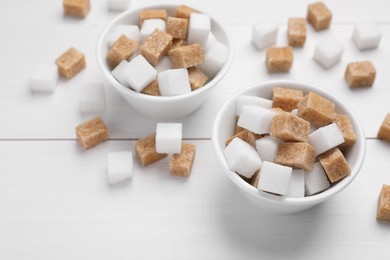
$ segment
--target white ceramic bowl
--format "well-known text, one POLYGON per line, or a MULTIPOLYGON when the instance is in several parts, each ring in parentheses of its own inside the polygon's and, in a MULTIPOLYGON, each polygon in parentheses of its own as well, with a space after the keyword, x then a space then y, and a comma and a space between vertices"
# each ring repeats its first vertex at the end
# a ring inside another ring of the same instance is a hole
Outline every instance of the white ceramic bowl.
POLYGON ((227 177, 243 192, 250 201, 262 208, 272 212, 283 213, 292 213, 302 211, 314 206, 332 197, 347 187, 357 175, 363 163, 365 155, 365 137, 363 129, 355 113, 347 106, 345 102, 326 91, 309 84, 300 82, 284 80, 279 80, 255 84, 237 93, 226 102, 219 111, 214 124, 212 136, 213 147, 218 161, 227 177), (351 168, 351 174, 330 188, 323 192, 312 196, 301 198, 292 198, 273 195, 259 190, 244 181, 234 172, 229 170, 222 151, 225 147, 225 140, 232 136, 236 123, 236 118, 235 114, 237 97, 241 95, 252 95, 272 99, 272 89, 277 86, 284 86, 302 90, 305 94, 311 91, 315 92, 330 100, 336 104, 336 112, 348 115, 356 133, 357 138, 357 142, 347 150, 345 156, 351 168))
POLYGON ((224 25, 216 19, 210 16, 211 20, 211 30, 217 39, 219 41, 227 46, 228 52, 225 63, 216 76, 209 81, 206 85, 199 89, 190 93, 171 97, 159 97, 142 94, 134 91, 122 85, 113 77, 106 61, 106 55, 108 51, 107 44, 107 37, 113 30, 116 25, 123 24, 132 24, 137 25, 139 20, 139 11, 146 9, 166 9, 169 15, 173 15, 173 11, 178 5, 159 4, 161 5, 151 5, 135 9, 131 9, 122 13, 111 21, 100 34, 97 45, 97 59, 100 70, 106 79, 130 105, 142 114, 148 117, 159 119, 171 119, 183 117, 195 111, 206 99, 210 95, 210 91, 226 74, 233 60, 233 44, 232 39, 228 31, 224 25))

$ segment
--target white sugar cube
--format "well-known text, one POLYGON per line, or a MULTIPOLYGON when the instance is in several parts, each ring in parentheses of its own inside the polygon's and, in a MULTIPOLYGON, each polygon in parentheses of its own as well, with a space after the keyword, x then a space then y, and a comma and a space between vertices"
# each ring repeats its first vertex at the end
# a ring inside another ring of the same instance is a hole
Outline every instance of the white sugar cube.
POLYGON ((127 37, 131 39, 137 43, 140 43, 140 31, 138 26, 134 25, 117 25, 114 29, 114 31, 107 36, 107 42, 109 49, 121 35, 125 35, 127 37))
POLYGON ((309 172, 305 172, 305 194, 308 196, 318 193, 327 189, 331 186, 324 171, 320 163, 316 162, 317 163, 314 163, 313 169, 309 172))
POLYGON ((355 43, 360 50, 377 48, 380 42, 382 35, 377 25, 373 22, 360 22, 355 25, 353 33, 353 39, 355 43))
POLYGON ((128 61, 124 60, 122 60, 115 68, 111 73, 112 73, 113 77, 117 79, 121 84, 127 87, 129 87, 128 83, 126 82, 127 72, 128 61))
POLYGON ((317 156, 343 143, 345 141, 344 140, 343 136, 336 123, 332 123, 332 124, 319 128, 310 134, 308 136, 308 142, 313 146, 315 154, 315 156, 317 156))
POLYGON ((238 138, 234 138, 229 144, 223 151, 223 153, 227 163, 229 169, 236 172, 244 177, 251 178, 256 171, 260 169, 262 162, 255 149, 250 145, 242 140, 238 138))
POLYGON ((247 105, 242 107, 242 109, 237 125, 257 134, 265 134, 270 133, 271 124, 273 116, 276 114, 274 111, 258 106, 252 105, 247 105))
POLYGON ((340 61, 343 53, 344 49, 343 45, 336 39, 332 37, 330 37, 320 42, 316 45, 314 55, 314 59, 325 68, 329 68, 340 61))
POLYGON ((279 139, 270 136, 266 136, 257 140, 256 141, 256 149, 262 161, 274 162, 275 159, 277 154, 278 147, 280 142, 279 139))
POLYGON ((164 32, 166 31, 166 23, 164 20, 160 19, 145 19, 143 23, 140 32, 141 38, 141 42, 145 41, 145 39, 149 36, 157 29, 164 32))
POLYGON ((108 153, 107 160, 107 170, 109 182, 110 184, 114 184, 125 181, 133 176, 133 157, 132 152, 128 151, 123 151, 121 152, 114 152, 108 153))
POLYGON ((58 71, 58 67, 53 64, 49 64, 40 63, 36 64, 33 70, 32 74, 30 78, 30 86, 33 91, 44 92, 54 92, 56 88, 58 79, 59 78, 58 71))
POLYGON ((99 83, 88 83, 90 84, 85 84, 81 86, 80 90, 79 107, 81 113, 101 113, 105 111, 105 100, 104 85, 99 83))
POLYGON ((168 56, 164 56, 155 67, 155 69, 156 69, 158 73, 168 70, 172 68, 172 64, 170 58, 168 56))
POLYGON ((206 48, 209 37, 209 35, 211 28, 211 21, 209 16, 205 14, 196 13, 192 13, 190 16, 188 28, 188 34, 187 41, 188 39, 188 44, 192 44, 199 43, 204 48, 206 48))
POLYGON ((197 66, 205 73, 205 74, 211 77, 215 76, 221 67, 222 67, 226 60, 228 53, 228 48, 223 44, 216 40, 211 42, 208 48, 205 52, 204 54, 205 58, 205 62, 197 66))
POLYGON ((157 76, 159 89, 162 96, 173 96, 188 93, 192 92, 191 91, 191 87, 189 81, 189 79, 188 70, 183 68, 181 69, 172 69, 168 70, 158 73, 158 78, 157 76))
POLYGON ((156 151, 159 153, 181 153, 182 139, 182 124, 180 123, 157 123, 156 132, 156 151))
POLYGON ((258 189, 276 194, 282 195, 286 195, 288 191, 292 170, 291 167, 284 166, 270 162, 265 161, 262 165, 261 170, 258 189))
POLYGON ((254 96, 250 96, 242 95, 237 98, 237 103, 236 114, 238 117, 241 113, 242 107, 245 105, 255 105, 263 107, 268 109, 272 108, 272 100, 267 99, 260 97, 254 96))
POLYGON ((305 183, 304 178, 305 180, 305 174, 304 170, 298 169, 293 169, 292 172, 289 185, 288 191, 286 195, 286 196, 291 197, 304 197, 305 193, 305 183))
POLYGON ((278 26, 274 21, 270 20, 264 20, 253 26, 252 31, 252 43, 260 50, 261 50, 276 43, 278 32, 278 26))
POLYGON ((114 11, 124 11, 130 7, 131 0, 108 0, 108 6, 109 10, 114 11))
POLYGON ((210 31, 209 34, 207 44, 206 49, 208 49, 210 45, 213 41, 217 41, 217 40, 214 34, 210 31))

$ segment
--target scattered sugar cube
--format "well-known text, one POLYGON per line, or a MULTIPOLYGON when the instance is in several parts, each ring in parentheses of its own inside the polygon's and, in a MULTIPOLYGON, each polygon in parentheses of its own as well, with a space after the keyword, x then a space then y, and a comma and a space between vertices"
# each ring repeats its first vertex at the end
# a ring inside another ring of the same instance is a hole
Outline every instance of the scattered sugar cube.
POLYGON ((289 18, 288 23, 288 42, 290 46, 298 47, 302 47, 305 44, 307 32, 306 25, 306 20, 303 18, 289 18))
POLYGON ((315 157, 343 143, 345 141, 344 140, 343 136, 336 123, 333 123, 326 126, 318 128, 317 130, 308 135, 309 142, 314 148, 315 157))
POLYGON ((138 140, 135 144, 135 151, 138 159, 142 165, 142 166, 146 166, 151 164, 157 161, 165 158, 169 155, 157 153, 156 148, 156 134, 154 133, 150 135, 138 140))
POLYGON ((278 148, 277 155, 274 162, 279 164, 309 171, 312 169, 315 159, 314 152, 314 148, 309 143, 301 142, 286 142, 280 144, 278 148))
POLYGON ((167 70, 163 72, 159 73, 157 78, 160 91, 160 92, 162 96, 172 96, 189 93, 191 92, 191 87, 189 81, 188 70, 186 69, 170 69, 172 70, 167 70))
POLYGON ((303 92, 300 90, 293 89, 289 88, 279 87, 275 87, 274 86, 273 91, 272 107, 277 107, 282 109, 285 111, 289 112, 298 107, 299 100, 300 101, 303 97, 303 92))
POLYGON ((73 16, 81 18, 85 18, 88 14, 90 10, 91 6, 90 4, 90 0, 63 0, 64 14, 69 16, 73 16))
POLYGON ((174 50, 173 49, 187 45, 187 42, 185 40, 181 39, 174 39, 173 38, 172 43, 170 50, 174 50))
POLYGON ((158 19, 165 21, 163 22, 167 21, 168 15, 167 10, 165 9, 147 9, 145 10, 141 10, 139 14, 139 19, 140 19, 139 23, 142 27, 145 20, 158 19))
POLYGON ((266 50, 266 64, 268 72, 288 72, 291 68, 293 64, 293 51, 291 47, 287 47, 271 47, 266 50))
POLYGON ((180 18, 190 19, 190 15, 193 13, 200 13, 197 10, 192 8, 185 5, 181 5, 181 6, 176 7, 174 11, 174 16, 180 18))
POLYGON ((228 139, 225 142, 226 147, 234 138, 239 138, 244 141, 251 145, 251 146, 256 147, 256 138, 255 134, 249 131, 244 129, 245 130, 241 131, 228 139))
POLYGON ((211 42, 208 48, 205 52, 205 59, 204 63, 200 64, 199 67, 205 74, 211 77, 215 76, 219 70, 223 65, 225 62, 227 58, 228 52, 228 48, 223 44, 218 41, 214 41, 212 42, 211 42))
POLYGON ((305 177, 305 173, 303 170, 299 169, 293 169, 292 171, 290 180, 287 194, 285 195, 288 197, 304 197, 305 193, 305 183, 304 179, 305 177))
POLYGON ((356 24, 355 25, 352 38, 357 46, 360 50, 371 49, 377 48, 380 42, 382 35, 377 25, 373 22, 360 22, 356 24))
POLYGON ((180 123, 157 123, 156 132, 156 151, 159 153, 181 153, 182 141, 182 124, 180 123))
POLYGON ((280 142, 279 140, 273 137, 269 136, 266 136, 256 140, 256 149, 262 161, 274 162, 275 160, 280 142))
POLYGON ((344 48, 340 41, 332 37, 328 37, 317 44, 315 48, 314 56, 313 56, 315 60, 325 68, 327 68, 327 69, 331 67, 340 61, 344 50, 344 48))
POLYGON ((292 171, 291 167, 284 166, 270 162, 266 161, 262 163, 261 172, 259 180, 258 189, 268 192, 280 195, 287 195, 292 171))
POLYGON ((158 85, 158 81, 156 80, 154 80, 142 90, 141 93, 154 96, 161 96, 158 85))
POLYGON ((30 78, 30 83, 31 89, 34 91, 47 92, 54 92, 56 88, 58 79, 58 69, 55 65, 49 64, 39 63, 37 64, 36 64, 33 70, 32 74, 30 78))
POLYGON ((272 101, 261 97, 253 96, 242 95, 237 98, 237 102, 236 115, 239 116, 240 116, 242 109, 243 106, 248 105, 255 105, 260 106, 264 108, 268 109, 272 108, 272 101))
POLYGON ((253 105, 247 105, 242 107, 242 111, 237 124, 242 127, 251 131, 257 134, 266 134, 270 133, 272 118, 277 114, 273 111, 259 106, 253 105))
POLYGON ((272 136, 280 139, 287 142, 307 142, 308 138, 308 134, 310 129, 310 123, 305 120, 298 117, 290 113, 282 113, 275 115, 272 119, 270 134, 272 136))
POLYGON ((195 13, 193 13, 195 12, 191 13, 188 28, 188 33, 187 40, 189 44, 193 44, 198 43, 204 48, 207 46, 208 39, 210 30, 211 30, 211 21, 209 16, 205 14, 195 13))
POLYGON ((121 35, 115 42, 110 49, 106 56, 106 58, 107 62, 110 67, 110 68, 114 68, 123 60, 128 60, 131 56, 136 50, 138 45, 136 42, 124 35, 121 35))
POLYGON ((264 20, 254 25, 252 29, 252 34, 251 39, 253 44, 260 50, 261 50, 276 43, 278 32, 278 24, 271 20, 264 20))
POLYGON ((206 83, 208 79, 208 78, 201 70, 196 67, 192 67, 188 68, 189 79, 191 87, 191 90, 194 91, 204 86, 206 83))
POLYGON ((107 36, 107 43, 109 48, 111 48, 114 43, 118 40, 121 35, 124 35, 138 44, 140 43, 140 31, 138 26, 132 25, 117 25, 114 29, 114 31, 107 36))
POLYGON ((140 47, 141 53, 149 62, 151 65, 156 66, 163 57, 169 50, 171 46, 172 42, 172 36, 164 32, 159 30, 155 30, 149 37, 147 37, 140 47))
POLYGON ((319 162, 315 162, 312 170, 308 172, 305 172, 305 192, 307 196, 310 196, 316 194, 325 190, 329 188, 330 184, 327 178, 327 176, 324 170, 319 162))
POLYGON ((171 175, 186 177, 190 175, 192 167, 195 157, 196 150, 196 146, 192 144, 188 143, 182 143, 181 153, 177 153, 172 155, 172 158, 169 165, 171 175))
POLYGON ((334 121, 337 125, 342 134, 345 142, 338 146, 341 150, 342 149, 346 148, 352 145, 356 142, 356 135, 352 125, 349 119, 348 115, 335 113, 334 117, 334 121))
POLYGON ((141 42, 145 41, 153 32, 157 29, 163 32, 167 31, 166 30, 166 23, 164 20, 158 19, 147 19, 149 20, 145 20, 141 27, 140 34, 141 42))
POLYGON ((332 18, 332 14, 331 12, 323 2, 318 2, 308 5, 307 16, 307 18, 308 22, 312 25, 315 30, 318 31, 326 29, 330 27, 330 25, 332 18))
POLYGON ((76 133, 78 141, 85 149, 89 149, 94 147, 99 144, 102 143, 108 139, 109 135, 109 130, 100 116, 99 116, 83 123, 76 127, 76 133))
POLYGON ((108 0, 108 6, 109 10, 114 11, 123 11, 127 10, 130 6, 131 2, 131 0, 108 0))
POLYGON ((334 183, 344 178, 350 174, 351 170, 342 152, 337 148, 333 148, 333 149, 329 151, 324 153, 320 156, 319 155, 319 160, 327 175, 331 183, 334 183))
POLYGON ((224 156, 225 158, 229 169, 236 172, 241 175, 247 178, 251 178, 257 170, 259 170, 262 164, 262 162, 256 151, 254 147, 249 144, 238 138, 234 138, 229 144, 223 151, 224 156))
POLYGON ((166 32, 171 35, 174 39, 186 39, 187 32, 188 20, 183 18, 172 17, 168 17, 166 27, 166 32))
POLYGON ((86 68, 86 62, 84 54, 74 48, 70 48, 58 58, 57 58, 55 62, 58 66, 60 75, 68 79, 72 78, 76 75, 82 70, 86 68))
POLYGON ((372 86, 374 83, 376 76, 376 70, 373 64, 369 61, 363 61, 359 62, 353 62, 348 64, 345 73, 345 78, 350 88, 359 87, 363 87, 372 86))
POLYGON ((122 151, 120 152, 114 152, 108 153, 107 158, 107 171, 109 182, 111 185, 128 180, 129 179, 133 176, 133 156, 132 152, 128 151, 122 151))
POLYGON ((383 185, 381 191, 378 202, 377 211, 377 217, 376 215, 377 220, 384 221, 390 221, 390 185, 383 185))
POLYGON ((99 83, 89 83, 81 86, 80 90, 79 107, 81 113, 103 113, 105 110, 105 100, 104 85, 99 83))
POLYGON ((205 59, 204 54, 200 45, 201 44, 191 44, 193 45, 188 45, 180 47, 173 49, 168 52, 168 55, 172 63, 172 67, 175 68, 187 68, 195 66, 201 64, 205 62, 205 59))
POLYGON ((154 67, 158 73, 161 72, 165 71, 166 70, 172 69, 172 64, 170 58, 167 56, 163 56, 162 58, 157 65, 154 66, 156 67, 154 67))
POLYGON ((127 71, 125 81, 134 91, 140 92, 149 84, 156 79, 157 72, 142 55, 138 55, 138 56, 131 60, 126 67, 127 71))
POLYGON ((388 113, 382 123, 378 132, 378 138, 385 140, 390 141, 390 113, 388 113))
POLYGON ((335 104, 323 97, 313 92, 309 92, 306 96, 304 96, 298 104, 298 116, 302 118, 311 123, 315 127, 321 127, 327 125, 333 121, 335 104))

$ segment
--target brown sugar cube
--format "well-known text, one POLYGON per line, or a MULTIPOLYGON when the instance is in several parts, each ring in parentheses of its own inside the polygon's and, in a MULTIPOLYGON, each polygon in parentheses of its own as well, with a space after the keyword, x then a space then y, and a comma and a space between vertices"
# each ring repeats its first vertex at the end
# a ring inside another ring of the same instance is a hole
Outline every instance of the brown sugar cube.
POLYGON ((197 10, 184 5, 182 5, 177 7, 176 7, 174 11, 174 15, 175 17, 189 19, 192 12, 193 13, 200 13, 197 10))
POLYGON ((261 170, 256 171, 258 172, 254 172, 256 173, 252 176, 250 184, 255 187, 258 188, 259 180, 260 180, 261 170))
POLYGON ((154 96, 161 96, 158 85, 158 81, 156 80, 154 80, 141 91, 141 93, 154 96))
POLYGON ((78 141, 85 149, 89 149, 94 147, 99 144, 102 143, 108 139, 109 135, 109 130, 107 126, 105 124, 101 117, 97 117, 83 123, 76 127, 76 133, 78 141))
POLYGON ((181 39, 173 39, 172 44, 170 50, 174 50, 173 49, 187 45, 187 42, 185 40, 181 39))
POLYGON ((267 48, 266 55, 266 64, 268 72, 287 72, 291 69, 293 62, 293 52, 291 47, 269 47, 271 48, 267 48))
POLYGON ((310 123, 305 120, 300 118, 297 116, 290 113, 280 113, 282 114, 277 114, 272 118, 271 125, 270 135, 280 139, 287 142, 308 142, 308 136, 310 128, 310 123))
POLYGON ((161 19, 165 21, 167 21, 168 14, 166 9, 155 9, 153 10, 141 10, 139 14, 139 17, 140 21, 139 22, 141 27, 145 19, 161 19))
POLYGON ((115 68, 121 61, 129 59, 132 54, 136 51, 138 45, 135 41, 131 39, 124 35, 121 35, 116 41, 111 48, 107 54, 106 58, 107 62, 110 67, 111 68, 115 68))
POLYGON ((380 128, 378 132, 378 138, 385 140, 390 141, 390 113, 388 113, 385 118, 380 127, 380 128))
POLYGON ((361 62, 357 62, 349 63, 347 66, 345 73, 345 78, 348 84, 351 88, 357 87, 372 86, 375 80, 376 74, 376 70, 373 64, 369 61, 363 61, 361 62))
POLYGON ((279 144, 276 158, 275 159, 275 163, 291 167, 305 170, 310 171, 313 167, 315 159, 314 149, 309 143, 299 142, 287 142, 279 144))
POLYGON ((290 18, 288 21, 288 42, 290 46, 299 47, 301 47, 305 44, 307 32, 306 25, 306 20, 303 18, 290 18))
POLYGON ((188 45, 180 47, 178 47, 169 51, 168 55, 171 61, 173 69, 174 68, 187 68, 195 66, 204 63, 204 54, 203 52, 200 44, 191 44, 193 45, 188 45))
POLYGON ((89 12, 91 7, 90 4, 90 0, 63 0, 64 14, 69 16, 73 16, 83 18, 85 18, 89 12))
POLYGON ((166 32, 171 35, 174 39, 186 39, 187 29, 188 24, 188 20, 187 19, 172 17, 168 17, 166 27, 166 32))
POLYGON ((298 104, 298 116, 304 119, 312 124, 313 126, 318 128, 329 124, 333 122, 335 105, 330 101, 319 95, 313 92, 309 92, 298 104))
POLYGON ((251 145, 251 146, 256 147, 256 137, 254 133, 248 130, 244 129, 244 130, 235 135, 231 137, 227 140, 225 142, 226 147, 233 139, 237 137, 251 145))
POLYGON ((308 22, 312 25, 315 30, 318 31, 326 29, 330 27, 330 25, 332 18, 332 14, 331 12, 326 6, 323 2, 315 2, 317 3, 313 3, 308 6, 307 14, 307 18, 308 22))
POLYGON ((383 185, 381 191, 378 202, 377 211, 377 220, 384 221, 390 221, 390 185, 383 185))
POLYGON ((337 148, 333 148, 333 149, 319 156, 319 160, 327 175, 331 183, 337 182, 338 181, 349 175, 351 170, 344 156, 341 151, 337 148))
POLYGON ((138 140, 135 144, 135 150, 138 159, 142 165, 142 166, 146 166, 164 158, 165 158, 169 155, 165 154, 157 153, 156 148, 156 146, 155 133, 138 140))
POLYGON ((59 73, 64 77, 68 79, 72 78, 82 70, 87 67, 86 66, 86 62, 84 54, 74 48, 71 48, 68 50, 59 57, 55 62, 59 69, 59 73))
POLYGON ((334 117, 334 121, 337 125, 342 134, 345 141, 340 146, 339 144, 339 149, 344 149, 350 146, 356 142, 356 135, 352 125, 348 116, 349 115, 335 113, 334 117))
POLYGON ((188 143, 183 143, 182 145, 182 149, 180 154, 173 154, 169 166, 171 175, 186 177, 190 175, 196 151, 196 146, 192 144, 188 143))
POLYGON ((163 57, 169 50, 171 46, 172 42, 172 36, 168 34, 157 29, 144 41, 144 42, 141 46, 141 53, 149 62, 151 65, 156 66, 163 57))
POLYGON ((273 107, 277 107, 282 109, 285 111, 290 112, 293 110, 298 108, 298 104, 299 102, 303 97, 303 92, 300 90, 291 89, 291 88, 290 88, 277 87, 273 88, 273 101, 272 105, 273 107))
POLYGON ((191 86, 191 90, 194 91, 204 86, 208 79, 208 78, 202 71, 195 67, 190 67, 188 70, 190 84, 191 86))

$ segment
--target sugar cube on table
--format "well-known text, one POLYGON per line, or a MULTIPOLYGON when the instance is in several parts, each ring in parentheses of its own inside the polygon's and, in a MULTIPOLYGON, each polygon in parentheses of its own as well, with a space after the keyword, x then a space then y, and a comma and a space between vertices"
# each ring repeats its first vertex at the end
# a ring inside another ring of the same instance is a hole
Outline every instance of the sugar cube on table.
POLYGON ((309 23, 313 26, 313 28, 317 31, 323 30, 329 28, 332 18, 332 13, 328 8, 323 2, 317 2, 308 5, 307 15, 307 19, 309 23))
POLYGON ((345 78, 350 88, 361 87, 369 87, 373 85, 376 77, 376 70, 373 64, 369 61, 362 61, 360 62, 353 62, 348 64, 345 73, 345 78))
POLYGON ((371 49, 377 48, 380 42, 382 36, 381 32, 378 27, 374 22, 358 22, 360 23, 356 23, 354 28, 353 35, 352 37, 355 43, 360 50, 371 49))
POLYGON ((64 14, 70 16, 78 17, 81 18, 85 18, 88 14, 91 8, 90 1, 91 0, 63 0, 64 14))
POLYGON ((308 135, 308 141, 314 148, 315 157, 343 143, 345 141, 344 140, 343 136, 336 123, 333 123, 326 126, 318 128, 317 130, 308 135))
POLYGON ((258 189, 268 192, 280 195, 287 195, 292 171, 291 167, 284 166, 270 162, 266 161, 262 163, 261 172, 259 180, 258 189))
POLYGON ((78 141, 85 149, 89 149, 94 147, 97 145, 102 143, 108 139, 109 135, 109 130, 108 128, 100 116, 98 116, 77 126, 76 129, 76 133, 78 141))
POLYGON ((293 167, 293 168, 306 170, 308 171, 312 169, 315 159, 314 153, 314 149, 309 143, 303 142, 284 142, 279 145, 276 158, 275 159, 275 163, 287 166, 293 167))
POLYGON ((270 136, 266 136, 256 140, 256 149, 262 161, 274 162, 277 155, 278 147, 280 143, 280 140, 270 136))
POLYGON ((107 54, 106 57, 107 62, 110 68, 115 68, 120 62, 124 60, 128 60, 133 54, 136 50, 138 46, 136 42, 124 35, 121 35, 115 42, 110 49, 107 54))
POLYGON ((128 151, 123 151, 119 152, 114 152, 108 153, 107 158, 107 171, 109 183, 112 185, 115 184, 125 181, 129 179, 133 176, 133 156, 132 152, 128 151))
POLYGON ((168 15, 167 10, 165 9, 143 9, 145 10, 141 10, 139 14, 139 22, 140 26, 143 26, 144 21, 147 20, 156 19, 160 19, 164 21, 164 22, 167 21, 168 15))
POLYGON ((118 40, 121 35, 124 35, 138 44, 140 43, 140 31, 138 26, 134 25, 118 25, 114 27, 114 31, 110 33, 107 37, 107 44, 109 48, 118 40))
POLYGON ((168 70, 158 73, 158 77, 157 78, 160 91, 161 95, 164 96, 172 96, 189 93, 191 92, 191 87, 189 81, 188 70, 183 68, 184 69, 174 69, 168 70))
POLYGON ((30 77, 30 86, 32 90, 32 91, 43 92, 54 92, 56 88, 59 75, 58 74, 58 69, 55 65, 51 64, 39 63, 34 66, 34 68, 32 74, 30 77))
POLYGON ((210 77, 212 77, 216 75, 225 62, 227 58, 228 53, 228 49, 227 46, 220 42, 216 40, 211 42, 209 46, 205 52, 205 59, 204 63, 203 63, 198 66, 204 73, 210 77))
POLYGON ((290 183, 289 181, 288 191, 286 195, 288 197, 304 197, 305 193, 305 184, 304 177, 305 179, 305 174, 304 170, 298 169, 293 169, 291 174, 290 183))
POLYGON ((288 42, 290 46, 297 47, 301 47, 305 44, 307 31, 306 26, 306 20, 303 18, 289 18, 288 23, 288 42))
POLYGON ((190 7, 189 7, 185 5, 181 5, 177 7, 176 7, 174 11, 174 16, 180 18, 190 19, 190 15, 195 12, 195 13, 199 13, 199 11, 190 7))
POLYGON ((81 113, 101 113, 105 111, 105 100, 104 85, 99 83, 89 83, 82 85, 80 89, 79 108, 81 113))
POLYGON ((273 102, 271 100, 267 99, 261 97, 244 95, 241 95, 237 97, 236 114, 238 116, 240 116, 242 109, 243 106, 248 105, 255 105, 260 106, 264 108, 268 109, 272 108, 272 104, 273 102))
POLYGON ((141 42, 145 41, 146 39, 147 38, 157 29, 163 32, 167 31, 166 30, 166 23, 164 20, 158 19, 149 19, 144 21, 140 30, 140 36, 141 42))
POLYGON ((256 24, 252 27, 252 31, 251 40, 254 45, 260 50, 261 50, 276 43, 278 32, 278 24, 271 20, 263 20, 256 24))
POLYGON ((172 69, 172 64, 170 58, 167 56, 163 56, 161 60, 159 61, 157 65, 154 66, 154 67, 158 73, 161 72, 165 71, 166 70, 172 69))
POLYGON ((298 104, 303 97, 303 92, 300 90, 282 87, 274 87, 273 90, 272 107, 277 107, 282 109, 285 111, 289 112, 298 107, 298 104))
POLYGON ((334 121, 337 125, 342 134, 345 142, 338 146, 341 150, 348 147, 352 145, 356 142, 356 135, 353 127, 347 114, 339 114, 335 113, 334 117, 334 121))
POLYGON ((305 193, 308 197, 309 196, 316 194, 325 190, 329 188, 330 186, 327 176, 324 170, 319 162, 315 162, 317 163, 314 163, 313 169, 310 171, 305 172, 305 193))
POLYGON ((224 156, 225 158, 229 169, 236 172, 241 175, 247 178, 251 178, 257 170, 259 170, 262 164, 262 162, 256 151, 254 147, 242 140, 238 138, 234 138, 229 144, 223 151, 224 156))
POLYGON ((377 208, 377 217, 376 215, 377 220, 384 221, 390 221, 390 185, 385 185, 385 183, 382 187, 379 198, 377 208))
POLYGON ((168 53, 168 55, 171 61, 173 69, 174 68, 188 68, 201 64, 205 62, 205 58, 200 44, 190 44, 192 45, 187 45, 180 47, 175 48, 170 50, 168 53))
POLYGON ((165 158, 169 155, 165 153, 158 153, 156 150, 156 133, 152 134, 138 140, 135 144, 135 151, 138 159, 142 165, 142 166, 146 166, 165 158))
POLYGON ((275 116, 276 112, 259 106, 253 105, 247 105, 242 107, 242 110, 237 124, 240 126, 257 134, 266 134, 270 133, 271 125, 273 116, 275 116))
POLYGON ((141 92, 141 93, 154 96, 161 96, 158 85, 158 81, 156 80, 154 80, 144 88, 141 92))
POLYGON ((156 132, 156 151, 159 153, 181 153, 182 141, 182 124, 180 123, 157 123, 156 132))
POLYGON ((151 65, 156 66, 159 62, 169 50, 171 46, 172 42, 172 36, 164 32, 159 30, 155 30, 151 35, 147 37, 140 47, 141 53, 149 62, 151 65))
POLYGON ((293 51, 291 47, 287 47, 271 47, 266 50, 266 65, 268 72, 287 72, 292 68, 293 62, 293 51))
POLYGON ((204 86, 206 83, 208 79, 208 78, 201 70, 196 67, 192 67, 188 68, 189 79, 191 87, 191 90, 194 91, 204 86))
POLYGON ((305 120, 300 118, 297 116, 290 113, 281 113, 276 115, 272 118, 270 134, 272 136, 280 139, 287 142, 295 142, 293 141, 302 142, 307 142, 308 138, 308 134, 310 129, 310 123, 305 120))
POLYGON ((187 177, 190 175, 193 164, 195 157, 196 150, 196 146, 192 144, 188 143, 182 143, 181 153, 177 153, 172 155, 172 158, 169 165, 171 175, 178 176, 187 177))
POLYGON ((114 11, 123 11, 127 10, 130 6, 131 2, 131 0, 108 0, 108 6, 109 10, 114 11))
POLYGON ((378 138, 388 141, 390 141, 390 113, 388 113, 384 119, 379 129, 378 134, 377 133, 378 138))
POLYGON ((166 32, 171 35, 174 39, 186 39, 187 34, 188 20, 184 18, 170 17, 168 17, 166 27, 166 32))
POLYGON ((58 67, 60 75, 66 78, 67 79, 71 79, 81 71, 86 68, 86 62, 84 54, 74 48, 70 48, 58 58, 57 58, 55 62, 58 67))
POLYGON ((319 160, 329 179, 331 183, 334 183, 344 178, 350 174, 351 170, 342 152, 337 148, 333 148, 333 149, 329 151, 324 153, 320 156, 319 155, 319 160))
POLYGON ((250 131, 246 130, 243 130, 231 137, 227 140, 225 141, 225 145, 227 145, 235 138, 239 138, 254 147, 256 146, 256 138, 255 134, 250 131))
POLYGON ((211 21, 209 16, 205 14, 195 13, 191 13, 189 21, 188 29, 188 33, 187 40, 189 44, 192 44, 199 43, 204 49, 207 45, 208 39, 211 28, 211 21))
POLYGON ((344 48, 340 41, 332 37, 328 37, 317 44, 315 48, 314 56, 313 56, 315 60, 325 68, 327 68, 327 69, 331 67, 340 61, 344 50, 344 48))

